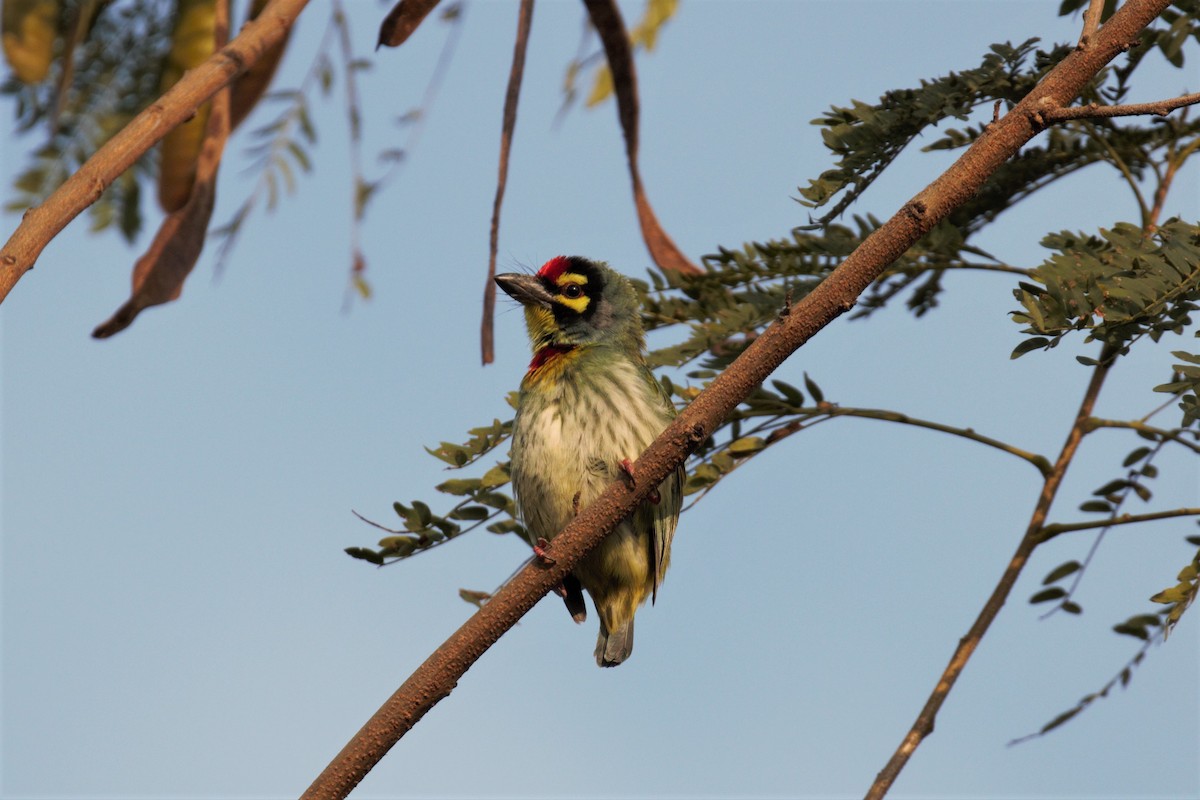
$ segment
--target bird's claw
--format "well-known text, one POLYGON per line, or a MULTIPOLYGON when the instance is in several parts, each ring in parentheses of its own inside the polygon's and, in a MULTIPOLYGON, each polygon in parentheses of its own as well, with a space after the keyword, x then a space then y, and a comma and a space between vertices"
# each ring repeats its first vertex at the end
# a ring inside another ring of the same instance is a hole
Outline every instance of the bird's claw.
POLYGON ((551 545, 545 538, 539 537, 533 546, 533 551, 535 555, 539 560, 548 565, 552 565, 556 563, 556 559, 549 555, 547 551, 551 545))
MULTIPOLYGON (((630 489, 636 488, 636 481, 633 464, 628 458, 621 460, 619 466, 627 481, 630 489)), ((647 501, 654 505, 658 505, 661 501, 661 497, 656 488, 647 495, 647 501)))

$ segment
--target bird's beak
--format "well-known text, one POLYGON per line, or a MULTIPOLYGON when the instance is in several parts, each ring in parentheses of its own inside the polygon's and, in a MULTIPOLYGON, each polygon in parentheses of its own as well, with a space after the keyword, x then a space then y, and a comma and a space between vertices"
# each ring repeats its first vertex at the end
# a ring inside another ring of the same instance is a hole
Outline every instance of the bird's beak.
POLYGON ((534 306, 548 308, 552 307, 553 297, 544 287, 538 277, 534 275, 519 273, 497 274, 494 279, 498 286, 510 296, 525 306, 534 306))

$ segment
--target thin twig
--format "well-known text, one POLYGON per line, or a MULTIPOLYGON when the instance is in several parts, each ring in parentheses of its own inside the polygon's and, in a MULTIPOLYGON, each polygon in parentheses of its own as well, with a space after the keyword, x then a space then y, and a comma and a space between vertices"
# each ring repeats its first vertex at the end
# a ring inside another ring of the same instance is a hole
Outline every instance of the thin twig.
POLYGON ((1100 22, 1105 0, 1090 0, 1088 8, 1083 12, 1083 18, 1084 26, 1077 46, 1080 50, 1087 48, 1092 38, 1098 30, 1100 26, 1100 22))
MULTIPOLYGON (((1010 561, 977 618, 959 644, 914 723, 885 767, 878 775, 866 795, 867 800, 880 800, 885 795, 899 773, 925 737, 932 733, 937 713, 983 637, 1005 603, 1022 570, 1040 541, 1040 535, 1047 515, 1083 437, 1101 388, 1111 367, 1109 352, 1104 352, 1095 367, 1072 426, 1052 471, 1046 478, 1025 532, 1010 561)), ((1116 350, 1106 345, 1105 351, 1116 350)))
MULTIPOLYGON (((1056 605, 1039 617, 1040 621, 1069 607, 1075 596, 1099 548, 1112 526, 1101 521, 1100 530, 1093 540, 1082 562, 1074 573, 1065 594, 1056 605)), ((1127 472, 1125 485, 1115 499, 1105 498, 1110 504, 1112 517, 1129 516, 1117 514, 1131 493, 1136 492, 1136 487, 1146 490, 1138 480, 1145 477, 1147 470, 1152 468, 1154 459, 1162 451, 1166 440, 1160 440, 1141 460, 1141 466, 1127 472)), ((1047 539, 1043 528, 1042 543, 1047 539)))
POLYGON ((1188 516, 1200 516, 1200 508, 1185 507, 1167 511, 1153 512, 1142 514, 1125 514, 1107 519, 1087 522, 1054 524, 1044 526, 1041 531, 1041 541, 1043 542, 1065 533, 1129 524, 1188 516))
POLYGON ((1063 724, 1096 700, 1107 696, 1110 690, 1119 682, 1124 687, 1131 678, 1133 669, 1140 665, 1149 649, 1153 644, 1165 642, 1166 636, 1166 626, 1162 626, 1151 636, 1146 636, 1136 653, 1100 690, 1089 693, 1071 709, 1058 715, 1055 719, 1043 726, 1038 732, 1026 735, 1009 741, 1006 746, 1014 746, 1046 734, 1063 724))
POLYGON ((1174 98, 1145 103, 1107 106, 1097 105, 1093 103, 1085 106, 1050 108, 1040 111, 1040 117, 1045 125, 1076 119, 1112 118, 1116 117, 1142 115, 1151 115, 1165 116, 1171 112, 1180 108, 1200 103, 1200 91, 1174 98))
POLYGON ((488 271, 485 283, 484 304, 481 325, 481 359, 484 366, 494 361, 494 314, 496 294, 495 278, 500 216, 506 186, 509 158, 519 101, 520 91, 533 11, 533 0, 522 0, 519 10, 518 25, 503 114, 498 176, 490 226, 488 271))
POLYGON ((1157 227, 1157 223, 1163 209, 1167 195, 1171 187, 1178 170, 1200 145, 1200 138, 1192 140, 1181 152, 1176 152, 1173 142, 1168 155, 1166 170, 1158 176, 1158 184, 1154 196, 1154 203, 1150 213, 1151 224, 1147 232, 1153 232, 1157 227))
POLYGON ((1128 421, 1093 418, 1087 422, 1088 432, 1101 428, 1131 429, 1139 433, 1154 436, 1164 440, 1174 441, 1200 455, 1200 445, 1185 438, 1184 435, 1190 433, 1194 438, 1197 434, 1187 429, 1166 429, 1148 425, 1138 420, 1128 421))
POLYGON ((342 0, 334 0, 332 18, 337 33, 342 61, 345 97, 345 110, 349 135, 348 147, 351 171, 350 200, 351 213, 350 228, 350 272, 347 295, 343 305, 344 309, 348 307, 350 297, 349 286, 358 286, 363 292, 366 263, 362 248, 362 227, 369 189, 362 167, 362 111, 354 65, 355 57, 349 21, 342 0))
POLYGON ((775 430, 767 437, 768 443, 772 444, 805 428, 819 418, 856 417, 897 423, 945 433, 977 442, 1025 460, 1039 470, 1045 478, 1053 469, 1045 456, 1027 451, 1004 442, 978 433, 970 428, 961 428, 912 417, 903 413, 882 409, 858 408, 826 404, 815 408, 797 410, 804 418, 795 420, 775 430))
POLYGON ((1112 145, 1107 136, 1101 135, 1091 121, 1084 119, 1083 124, 1087 129, 1092 140, 1099 143, 1106 151, 1130 188, 1139 207, 1143 228, 1149 227, 1150 222, 1150 209, 1141 191, 1138 181, 1125 161, 1112 145))

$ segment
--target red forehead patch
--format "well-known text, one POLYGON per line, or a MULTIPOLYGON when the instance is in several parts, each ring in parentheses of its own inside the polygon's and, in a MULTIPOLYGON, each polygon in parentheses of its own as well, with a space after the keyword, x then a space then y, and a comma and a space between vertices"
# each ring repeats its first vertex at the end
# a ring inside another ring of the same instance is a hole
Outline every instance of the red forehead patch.
POLYGON ((546 262, 540 269, 538 273, 540 277, 546 278, 552 281, 556 281, 570 267, 570 260, 564 256, 557 256, 546 262))

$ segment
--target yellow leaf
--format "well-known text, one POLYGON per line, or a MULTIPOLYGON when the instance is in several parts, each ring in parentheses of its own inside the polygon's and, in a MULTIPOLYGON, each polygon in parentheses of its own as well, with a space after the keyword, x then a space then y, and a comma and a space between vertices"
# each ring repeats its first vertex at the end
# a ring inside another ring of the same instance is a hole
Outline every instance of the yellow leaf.
POLYGON ((613 94, 614 89, 612 75, 610 69, 605 65, 598 68, 597 70, 593 87, 586 101, 586 106, 590 108, 600 104, 613 94))
POLYGON ((26 84, 36 84, 43 80, 48 74, 53 58, 54 43, 57 35, 58 3, 54 0, 3 0, 3 32, 2 39, 4 55, 18 80, 26 84))

